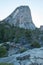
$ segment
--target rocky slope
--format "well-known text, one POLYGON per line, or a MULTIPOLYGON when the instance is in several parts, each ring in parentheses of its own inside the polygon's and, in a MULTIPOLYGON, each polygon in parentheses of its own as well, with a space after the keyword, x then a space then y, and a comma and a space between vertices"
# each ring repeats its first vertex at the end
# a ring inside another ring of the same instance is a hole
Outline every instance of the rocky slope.
POLYGON ((0 58, 0 62, 14 63, 12 64, 17 65, 33 65, 31 64, 35 65, 39 65, 37 64, 41 65, 39 64, 43 65, 43 47, 39 48, 38 49, 39 45, 40 42, 41 46, 43 46, 43 31, 41 31, 35 27, 35 26, 32 20, 30 9, 28 6, 21 6, 17 8, 16 9, 11 15, 10 15, 0 23, 0 43, 4 42, 3 43, 5 44, 4 47, 6 44, 7 49, 8 48, 7 44, 4 43, 6 42, 10 42, 9 46, 10 45, 9 49, 10 48, 8 52, 9 56, 8 54, 8 57, 0 58), (31 45, 32 43, 34 43, 32 46, 34 47, 31 47, 31 45), (38 45, 37 43, 38 41, 38 45), (15 52, 16 50, 16 54, 15 52), (34 48, 36 49, 33 49, 34 48))
POLYGON ((14 65, 43 65, 43 47, 39 48, 37 48, 30 50, 29 50, 21 54, 18 54, 14 55, 4 58, 0 58, 0 62, 1 62, 14 63, 14 65), (40 52, 39 53, 39 51, 40 51, 40 52))
POLYGON ((31 30, 35 29, 35 26, 32 20, 30 8, 27 6, 19 6, 21 7, 17 7, 14 12, 5 19, 3 20, 6 22, 10 23, 12 25, 13 23, 15 27, 16 26, 22 28, 29 29, 33 29, 31 30))

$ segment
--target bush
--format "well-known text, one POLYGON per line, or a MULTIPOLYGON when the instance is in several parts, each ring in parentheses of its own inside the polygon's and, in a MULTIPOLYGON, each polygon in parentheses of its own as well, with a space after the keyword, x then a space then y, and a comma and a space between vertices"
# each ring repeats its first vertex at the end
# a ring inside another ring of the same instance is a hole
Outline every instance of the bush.
POLYGON ((9 50, 10 45, 5 42, 4 42, 3 46, 7 47, 6 48, 6 50, 9 50))
POLYGON ((31 45, 31 47, 38 48, 42 47, 41 46, 37 41, 34 41, 31 45))
POLYGON ((22 48, 18 51, 20 51, 20 53, 22 53, 26 51, 26 48, 22 48))
POLYGON ((5 57, 7 53, 7 51, 5 47, 0 46, 0 57, 5 57))
POLYGON ((26 30, 25 35, 28 41, 31 42, 32 38, 32 31, 30 30, 26 30))
POLYGON ((14 64, 8 63, 0 63, 0 65, 12 65, 14 64))

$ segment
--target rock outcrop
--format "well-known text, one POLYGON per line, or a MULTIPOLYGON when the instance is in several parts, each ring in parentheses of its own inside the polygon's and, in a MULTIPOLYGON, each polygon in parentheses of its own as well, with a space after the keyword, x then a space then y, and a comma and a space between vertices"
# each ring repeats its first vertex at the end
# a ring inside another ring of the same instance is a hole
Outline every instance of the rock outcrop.
POLYGON ((12 25, 13 24, 15 26, 22 28, 29 29, 33 29, 31 30, 35 29, 35 26, 32 20, 30 8, 27 6, 21 6, 17 8, 16 8, 14 12, 5 19, 3 20, 6 22, 10 23, 12 25))
POLYGON ((1 62, 14 63, 14 65, 33 65, 31 64, 36 65, 43 65, 43 47, 39 48, 37 48, 30 50, 29 50, 21 54, 16 54, 8 57, 2 58, 0 58, 0 62, 1 62))
POLYGON ((43 31, 43 26, 40 26, 40 30, 43 31))

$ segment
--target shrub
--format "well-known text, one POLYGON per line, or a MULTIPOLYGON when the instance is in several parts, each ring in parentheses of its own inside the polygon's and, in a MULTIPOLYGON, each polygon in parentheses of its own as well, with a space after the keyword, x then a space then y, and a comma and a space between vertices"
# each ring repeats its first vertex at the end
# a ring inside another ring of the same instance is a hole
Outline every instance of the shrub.
POLYGON ((5 57, 7 53, 7 51, 5 47, 0 46, 0 57, 5 57))
POLYGON ((31 47, 38 48, 42 47, 41 46, 37 41, 34 41, 31 45, 31 47))
POLYGON ((14 64, 8 63, 0 63, 0 65, 12 65, 14 64))
POLYGON ((31 42, 32 38, 32 31, 30 30, 26 30, 25 35, 28 41, 31 42))
POLYGON ((7 47, 6 48, 6 50, 9 50, 10 45, 5 42, 4 42, 3 46, 7 47))
POLYGON ((20 53, 22 53, 26 51, 26 48, 22 48, 18 51, 20 51, 20 53))

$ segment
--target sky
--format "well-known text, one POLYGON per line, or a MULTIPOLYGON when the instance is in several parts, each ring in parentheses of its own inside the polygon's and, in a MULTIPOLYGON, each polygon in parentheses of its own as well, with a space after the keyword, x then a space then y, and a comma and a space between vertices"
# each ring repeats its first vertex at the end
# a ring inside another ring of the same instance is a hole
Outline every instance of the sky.
POLYGON ((3 20, 4 19, 14 11, 18 6, 25 5, 29 6, 31 10, 32 19, 36 27, 41 27, 39 26, 43 25, 43 0, 0 0, 0 20, 3 20))

